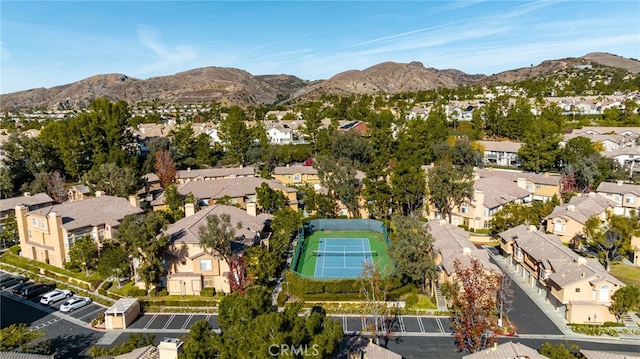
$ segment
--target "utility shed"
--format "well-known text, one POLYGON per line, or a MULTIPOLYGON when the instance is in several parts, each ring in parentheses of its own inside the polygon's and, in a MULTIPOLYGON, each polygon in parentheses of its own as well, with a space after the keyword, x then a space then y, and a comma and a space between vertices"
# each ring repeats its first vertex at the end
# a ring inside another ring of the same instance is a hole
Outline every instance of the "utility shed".
POLYGON ((115 303, 104 312, 106 329, 111 330, 126 329, 137 317, 140 313, 140 305, 137 298, 122 298, 115 303))

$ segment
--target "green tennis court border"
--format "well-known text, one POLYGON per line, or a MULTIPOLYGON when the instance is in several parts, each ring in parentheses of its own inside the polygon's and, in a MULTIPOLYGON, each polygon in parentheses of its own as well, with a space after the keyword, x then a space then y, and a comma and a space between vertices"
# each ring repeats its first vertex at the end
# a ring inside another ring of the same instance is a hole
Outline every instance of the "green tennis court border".
POLYGON ((317 257, 313 255, 313 250, 318 250, 320 238, 368 238, 371 251, 377 251, 378 255, 374 257, 374 261, 378 266, 383 276, 390 275, 393 271, 393 265, 390 257, 388 253, 388 248, 383 233, 366 230, 320 230, 314 232, 304 239, 300 250, 296 268, 294 270, 306 277, 322 280, 328 278, 318 278, 314 277, 317 257))

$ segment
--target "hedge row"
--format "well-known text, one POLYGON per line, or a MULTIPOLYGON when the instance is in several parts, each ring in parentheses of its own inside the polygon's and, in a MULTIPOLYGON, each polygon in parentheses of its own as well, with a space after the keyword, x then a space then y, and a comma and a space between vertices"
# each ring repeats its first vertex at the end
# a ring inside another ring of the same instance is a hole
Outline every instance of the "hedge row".
MULTIPOLYGON (((289 271, 285 274, 286 278, 286 288, 290 293, 299 297, 303 298, 309 295, 320 294, 359 293, 360 289, 359 279, 322 280, 315 280, 302 277, 293 272, 289 271)), ((411 286, 403 286, 400 280, 394 277, 389 277, 385 279, 390 289, 388 293, 388 299, 396 299, 402 295, 407 293, 411 290, 411 286)))

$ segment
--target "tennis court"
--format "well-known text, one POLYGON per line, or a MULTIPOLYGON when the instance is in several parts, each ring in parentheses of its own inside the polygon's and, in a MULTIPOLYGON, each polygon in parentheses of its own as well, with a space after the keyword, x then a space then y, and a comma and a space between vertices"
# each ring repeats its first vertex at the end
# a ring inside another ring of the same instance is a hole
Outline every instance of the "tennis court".
POLYGON ((301 253, 301 257, 296 266, 296 271, 308 277, 324 279, 356 278, 362 275, 363 269, 363 263, 372 261, 376 263, 384 275, 390 274, 393 270, 392 262, 387 252, 387 245, 382 234, 372 231, 358 231, 341 230, 337 231, 316 231, 303 241, 301 253))
POLYGON ((363 265, 366 263, 372 263, 372 258, 378 252, 372 252, 370 247, 368 238, 322 238, 319 242, 319 246, 318 250, 313 252, 316 258, 315 272, 314 277, 319 278, 330 278, 355 277, 363 272, 363 265))

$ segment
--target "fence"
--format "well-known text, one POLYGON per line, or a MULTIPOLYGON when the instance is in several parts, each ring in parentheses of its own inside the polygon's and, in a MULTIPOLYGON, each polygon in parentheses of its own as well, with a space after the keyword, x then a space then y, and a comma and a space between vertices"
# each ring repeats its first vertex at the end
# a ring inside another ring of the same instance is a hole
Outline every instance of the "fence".
POLYGON ((313 219, 304 223, 305 234, 314 232, 318 230, 368 230, 382 233, 388 246, 390 245, 390 239, 384 222, 372 219, 313 219))
POLYGON ((298 230, 296 247, 292 261, 291 267, 292 271, 300 277, 317 280, 322 278, 308 277, 298 272, 298 263, 302 254, 302 249, 304 244, 305 238, 314 232, 320 230, 367 230, 382 233, 387 246, 390 246, 390 239, 385 223, 380 221, 371 219, 314 219, 306 222, 298 230))

